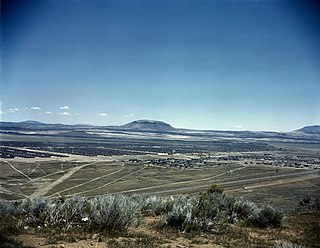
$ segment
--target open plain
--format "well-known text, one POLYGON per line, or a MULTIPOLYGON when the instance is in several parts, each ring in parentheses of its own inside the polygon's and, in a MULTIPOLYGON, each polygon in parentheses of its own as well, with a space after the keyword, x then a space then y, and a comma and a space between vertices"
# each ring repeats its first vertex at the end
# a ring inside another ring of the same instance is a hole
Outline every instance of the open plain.
POLYGON ((77 155, 66 157, 34 158, 23 158, 1 159, 0 193, 1 198, 13 200, 45 196, 51 198, 76 196, 94 196, 107 193, 163 195, 196 194, 212 184, 217 184, 224 188, 226 193, 249 199, 259 203, 275 204, 285 209, 293 209, 303 197, 315 197, 319 195, 320 183, 320 171, 317 166, 318 147, 314 145, 313 150, 299 150, 299 145, 296 145, 297 149, 291 148, 285 151, 251 152, 222 152, 178 154, 158 154, 107 156, 98 156, 92 157, 77 155), (313 164, 304 162, 306 157, 314 157, 313 164))

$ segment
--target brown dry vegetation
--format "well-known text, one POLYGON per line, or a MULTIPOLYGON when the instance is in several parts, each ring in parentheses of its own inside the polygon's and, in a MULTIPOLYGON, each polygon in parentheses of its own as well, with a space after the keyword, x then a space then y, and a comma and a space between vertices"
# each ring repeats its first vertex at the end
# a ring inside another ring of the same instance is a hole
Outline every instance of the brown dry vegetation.
MULTIPOLYGON (((216 234, 192 232, 191 233, 181 232, 171 228, 161 229, 157 228, 156 224, 157 218, 149 216, 144 216, 142 223, 137 227, 131 227, 127 231, 121 232, 112 231, 96 232, 88 230, 84 231, 73 229, 66 231, 43 227, 37 228, 37 227, 24 230, 17 228, 10 224, 13 220, 1 220, 1 226, 2 236, 5 232, 11 233, 8 238, 12 245, 7 247, 90 247, 180 247, 257 247, 274 247, 275 240, 283 240, 302 245, 306 247, 320 247, 320 213, 314 213, 312 214, 297 214, 286 217, 281 228, 269 228, 263 229, 248 227, 243 224, 238 225, 228 224, 225 234, 216 234)), ((2 238, 2 244, 6 241, 2 238)))

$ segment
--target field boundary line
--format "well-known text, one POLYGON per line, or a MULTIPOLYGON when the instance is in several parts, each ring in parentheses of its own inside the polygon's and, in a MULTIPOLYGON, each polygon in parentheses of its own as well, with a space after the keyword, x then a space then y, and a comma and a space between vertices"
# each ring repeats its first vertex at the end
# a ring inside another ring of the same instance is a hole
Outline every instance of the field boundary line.
MULTIPOLYGON (((163 190, 153 192, 149 192, 139 193, 142 195, 161 194, 175 192, 180 191, 197 189, 206 188, 211 185, 204 184, 206 185, 194 186, 184 187, 175 189, 171 189, 163 190)), ((279 178, 287 176, 292 176, 292 174, 286 174, 284 175, 279 175, 250 179, 246 179, 235 181, 226 182, 222 183, 218 183, 219 186, 233 184, 250 182, 262 180, 267 179, 279 178)), ((294 173, 295 177, 295 178, 292 179, 299 180, 298 176, 301 176, 301 174, 306 176, 310 174, 314 173, 314 171, 310 171, 308 172, 294 173)), ((126 193, 138 191, 139 190, 128 190, 130 191, 125 191, 115 192, 118 193, 126 193)), ((158 188, 168 186, 172 184, 168 184, 166 185, 159 185, 155 187, 158 188)), ((147 189, 153 189, 153 187, 149 188, 147 189)))
MULTIPOLYGON (((319 186, 306 181, 302 179, 298 179, 301 181, 305 183, 315 187, 320 188, 319 186)), ((313 178, 309 178, 307 179, 311 179, 313 178)), ((320 176, 315 177, 317 178, 320 176)))
POLYGON ((98 162, 91 162, 93 163, 86 164, 72 168, 71 169, 70 171, 59 178, 50 184, 43 188, 41 188, 32 193, 32 194, 28 197, 33 198, 46 195, 50 190, 64 181, 68 178, 73 174, 83 168, 94 164, 98 162))
MULTIPOLYGON (((80 192, 74 194, 66 195, 68 196, 72 196, 81 194, 90 192, 95 190, 100 189, 106 186, 110 185, 123 179, 127 177, 135 174, 143 170, 149 166, 144 166, 144 167, 136 171, 134 171, 117 179, 116 179, 113 181, 107 183, 101 186, 88 190, 80 192)), ((113 192, 112 194, 114 194, 113 192)))
POLYGON ((65 173, 63 172, 68 172, 74 168, 69 168, 67 169, 63 170, 65 171, 59 170, 61 171, 54 172, 50 174, 47 174, 37 178, 34 178, 33 181, 38 181, 45 178, 58 174, 65 173))
POLYGON ((0 193, 11 195, 14 195, 26 197, 28 196, 26 195, 21 192, 17 192, 6 189, 2 187, 0 187, 0 193))
POLYGON ((125 169, 123 168, 122 168, 118 170, 110 173, 106 175, 101 176, 90 180, 86 182, 79 184, 63 190, 58 192, 56 192, 49 196, 50 197, 54 197, 52 196, 58 195, 63 192, 76 188, 77 188, 90 183, 101 179, 117 173, 125 169))
POLYGON ((210 177, 201 179, 184 181, 179 182, 175 182, 166 184, 159 185, 146 187, 142 188, 127 190, 114 192, 117 193, 127 193, 152 189, 164 187, 174 185, 184 184, 198 182, 208 181, 221 176, 226 175, 227 172, 231 172, 238 171, 247 167, 241 167, 239 168, 233 169, 217 175, 210 177))
MULTIPOLYGON (((264 182, 257 184, 246 186, 245 185, 245 190, 249 190, 263 187, 267 187, 279 185, 286 184, 295 183, 293 182, 301 181, 312 186, 314 186, 320 188, 319 186, 309 183, 304 180, 300 178, 290 178, 286 179, 279 179, 272 181, 268 182, 264 182)), ((305 179, 309 179, 316 178, 320 177, 320 175, 311 175, 309 176, 308 175, 304 176, 305 179)), ((243 188, 238 188, 240 189, 233 189, 227 190, 224 192, 230 192, 243 190, 243 188)))
POLYGON ((8 165, 12 167, 12 169, 23 175, 25 177, 32 182, 33 180, 27 175, 21 171, 15 168, 12 164, 5 160, 4 162, 8 164, 8 165))

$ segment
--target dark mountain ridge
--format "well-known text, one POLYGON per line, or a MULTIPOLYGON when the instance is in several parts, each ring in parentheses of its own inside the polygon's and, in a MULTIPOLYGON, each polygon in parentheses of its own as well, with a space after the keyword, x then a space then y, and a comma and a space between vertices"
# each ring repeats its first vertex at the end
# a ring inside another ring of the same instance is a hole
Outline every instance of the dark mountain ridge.
POLYGON ((320 125, 315 125, 311 126, 306 126, 300 129, 296 130, 296 132, 300 132, 308 134, 315 134, 320 135, 320 125))
POLYGON ((147 120, 138 120, 119 126, 120 128, 128 130, 142 130, 161 131, 172 131, 176 130, 169 124, 161 121, 147 120))
POLYGON ((105 130, 137 131, 160 132, 177 132, 182 133, 186 132, 190 134, 200 135, 213 134, 226 134, 230 135, 235 134, 243 136, 255 136, 268 137, 272 136, 301 135, 307 134, 308 135, 320 135, 320 125, 307 126, 292 132, 281 132, 247 131, 233 131, 211 130, 195 130, 191 129, 175 128, 166 122, 153 120, 137 120, 123 125, 115 126, 99 126, 79 124, 72 125, 64 124, 52 124, 44 123, 36 121, 28 120, 29 121, 15 122, 0 122, 0 130, 37 130, 41 131, 52 130, 86 130, 90 129, 105 130))

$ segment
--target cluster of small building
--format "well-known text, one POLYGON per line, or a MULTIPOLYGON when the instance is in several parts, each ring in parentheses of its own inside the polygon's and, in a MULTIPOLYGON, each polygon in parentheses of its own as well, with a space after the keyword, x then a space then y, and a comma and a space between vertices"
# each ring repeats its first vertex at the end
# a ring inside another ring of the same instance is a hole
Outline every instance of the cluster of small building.
POLYGON ((193 158, 187 159, 177 158, 173 158, 168 158, 148 159, 141 160, 143 159, 130 159, 129 161, 130 163, 143 164, 151 166, 158 166, 171 168, 184 169, 191 169, 205 167, 210 166, 210 167, 219 165, 219 164, 212 161, 206 160, 202 158, 193 158))
POLYGON ((279 153, 247 153, 245 154, 234 155, 226 156, 222 156, 214 158, 218 161, 244 161, 244 164, 257 164, 268 165, 280 167, 308 168, 320 169, 320 157, 318 156, 313 157, 309 155, 308 156, 296 155, 291 155, 279 153))
POLYGON ((180 158, 172 156, 167 156, 162 158, 146 159, 130 159, 129 162, 136 164, 143 164, 153 166, 158 166, 171 168, 186 169, 191 169, 204 167, 208 167, 219 166, 223 164, 233 163, 245 165, 267 165, 279 167, 309 168, 316 169, 320 169, 320 158, 314 157, 305 157, 301 156, 278 154, 274 153, 270 154, 252 153, 239 154, 235 155, 209 156, 200 156, 197 158, 180 158))
MULTIPOLYGON (((74 143, 42 142, 27 142, 5 141, 0 141, 0 158, 12 158, 17 157, 30 158, 41 157, 45 158, 54 156, 59 157, 65 157, 55 153, 65 154, 66 158, 70 154, 86 156, 139 155, 151 154, 160 156, 160 158, 143 160, 134 159, 130 162, 158 166, 162 166, 174 168, 197 168, 207 166, 217 166, 228 163, 260 165, 268 165, 280 167, 311 168, 320 169, 320 154, 311 155, 296 153, 291 154, 286 151, 238 152, 214 152, 210 149, 219 150, 213 146, 208 147, 198 146, 191 144, 179 144, 175 143, 169 144, 165 143, 157 144, 150 141, 149 143, 140 142, 134 143, 135 142, 119 143, 115 142, 105 143, 78 142, 74 143), (182 157, 186 154, 193 157, 188 158, 182 157), (29 151, 24 149, 35 150, 39 150, 39 152, 35 151, 29 151)), ((245 145, 241 144, 242 149, 249 150, 254 147, 252 144, 245 145)), ((221 146, 225 149, 227 145, 224 142, 221 146)), ((239 145, 233 145, 234 148, 239 145)), ((258 148, 264 148, 257 145, 258 148)))

